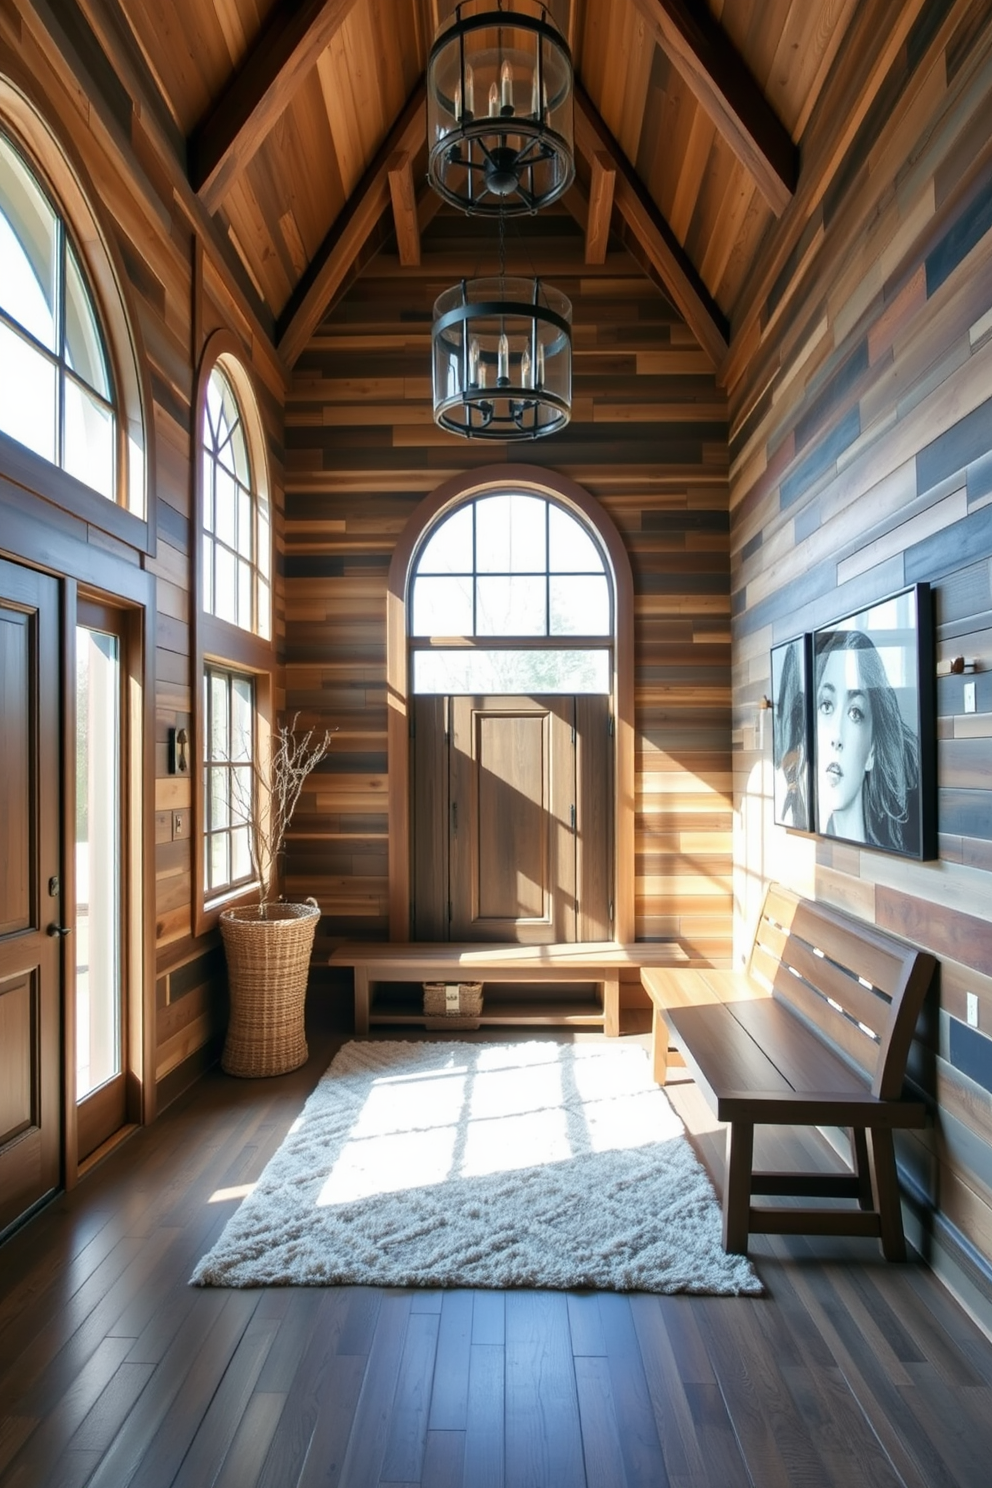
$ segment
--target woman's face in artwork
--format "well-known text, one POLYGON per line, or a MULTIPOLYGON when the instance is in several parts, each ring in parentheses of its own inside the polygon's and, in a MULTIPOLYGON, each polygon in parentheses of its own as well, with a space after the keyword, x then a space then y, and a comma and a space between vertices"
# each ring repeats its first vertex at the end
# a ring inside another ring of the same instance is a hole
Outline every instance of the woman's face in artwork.
POLYGON ((838 648, 828 654, 818 686, 816 699, 817 759, 819 798, 824 820, 852 805, 861 791, 865 774, 873 765, 873 726, 870 692, 862 683, 858 652, 838 648))

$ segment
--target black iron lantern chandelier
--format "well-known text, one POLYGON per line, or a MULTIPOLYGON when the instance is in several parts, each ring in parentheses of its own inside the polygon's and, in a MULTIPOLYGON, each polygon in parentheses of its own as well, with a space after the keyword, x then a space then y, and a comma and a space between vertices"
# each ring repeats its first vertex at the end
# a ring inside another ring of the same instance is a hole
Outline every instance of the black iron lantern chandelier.
POLYGON ((494 9, 491 0, 462 0, 433 43, 427 69, 429 179, 443 199, 476 215, 532 213, 560 198, 574 179, 572 65, 568 44, 550 21, 540 0, 515 0, 514 10, 494 9))
POLYGON ((571 409, 571 304, 565 295, 538 279, 505 276, 505 217, 535 211, 559 197, 575 177, 572 144, 572 68, 568 47, 536 0, 514 0, 523 10, 492 9, 492 0, 463 0, 434 43, 428 66, 429 177, 440 196, 471 214, 499 219, 499 276, 463 280, 437 297, 432 333, 434 419, 440 427, 465 437, 507 442, 534 439, 565 428, 571 409))
POLYGON ((435 303, 432 337, 433 353, 434 417, 440 427, 469 438, 509 441, 531 439, 553 433, 569 423, 571 396, 571 304, 564 294, 536 279, 499 276, 464 281, 444 292, 435 303))

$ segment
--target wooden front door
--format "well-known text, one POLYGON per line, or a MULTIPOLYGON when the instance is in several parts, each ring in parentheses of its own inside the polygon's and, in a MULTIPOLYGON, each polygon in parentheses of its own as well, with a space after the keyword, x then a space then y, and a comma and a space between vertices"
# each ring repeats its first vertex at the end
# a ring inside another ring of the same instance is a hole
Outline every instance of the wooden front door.
POLYGON ((0 1233, 58 1186, 60 1180, 62 1115, 61 1058, 60 813, 59 649, 58 587, 55 579, 0 560, 0 933, 0 1233))
POLYGON ((612 910, 613 776, 609 700, 604 696, 494 697, 418 697, 415 707, 414 764, 414 932, 417 938, 538 944, 610 939, 612 910))

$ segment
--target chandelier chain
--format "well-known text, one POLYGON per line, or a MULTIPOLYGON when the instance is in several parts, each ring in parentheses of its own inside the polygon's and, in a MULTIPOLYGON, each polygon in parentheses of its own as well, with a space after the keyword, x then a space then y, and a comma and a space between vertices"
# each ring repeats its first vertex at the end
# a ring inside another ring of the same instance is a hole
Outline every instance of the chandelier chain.
POLYGON ((467 438, 502 442, 537 439, 566 427, 571 417, 572 313, 568 298, 533 274, 532 247, 518 228, 513 260, 517 276, 529 260, 532 277, 507 277, 507 218, 537 212, 560 197, 574 178, 572 64, 567 43, 551 22, 545 0, 495 0, 455 0, 454 23, 439 28, 428 62, 429 180, 439 196, 472 216, 497 218, 498 275, 465 279, 440 295, 435 303, 432 340, 434 419, 441 429, 467 438))

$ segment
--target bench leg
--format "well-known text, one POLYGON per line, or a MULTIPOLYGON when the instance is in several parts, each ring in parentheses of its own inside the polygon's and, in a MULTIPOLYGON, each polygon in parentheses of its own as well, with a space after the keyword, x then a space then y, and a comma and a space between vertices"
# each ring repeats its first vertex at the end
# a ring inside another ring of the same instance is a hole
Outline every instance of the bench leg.
POLYGON ((748 1249, 749 1217, 753 1160, 753 1145, 754 1127, 752 1123, 733 1122, 727 1128, 726 1168, 723 1206, 723 1248, 729 1253, 746 1254, 748 1249))
POLYGON ((652 1042, 651 1046, 653 1077, 657 1084, 664 1086, 667 1081, 668 1049, 668 1029, 667 1024, 658 1007, 653 1004, 652 1013, 652 1042))
POLYGON ((890 1261, 906 1261, 906 1251, 894 1150, 892 1130, 876 1128, 868 1131, 868 1145, 875 1203, 879 1216, 883 1256, 890 1261))
POLYGON ((356 1036, 366 1036, 369 1031, 370 997, 370 986, 367 966, 355 965, 354 970, 354 1029, 356 1036))
POLYGON ((859 1207, 863 1210, 871 1210, 875 1207, 872 1189, 871 1172, 865 1131, 863 1127, 850 1128, 851 1162, 858 1185, 858 1195, 859 1207))
POLYGON ((619 1008, 619 977, 603 981, 604 1032, 607 1037, 618 1037, 620 1031, 619 1008))

